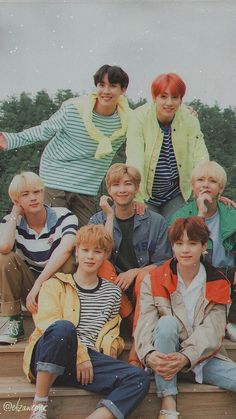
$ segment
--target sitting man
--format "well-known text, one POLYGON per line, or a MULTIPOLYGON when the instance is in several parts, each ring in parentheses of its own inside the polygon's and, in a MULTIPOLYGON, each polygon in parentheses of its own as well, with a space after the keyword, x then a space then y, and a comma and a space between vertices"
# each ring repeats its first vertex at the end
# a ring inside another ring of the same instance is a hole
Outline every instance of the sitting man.
POLYGON ((232 284, 232 297, 233 301, 229 311, 227 330, 227 335, 231 340, 236 341, 236 294, 234 288, 234 279, 236 263, 236 212, 235 208, 231 208, 219 201, 220 196, 224 190, 226 184, 227 178, 225 171, 219 164, 213 161, 208 161, 200 164, 193 169, 191 176, 191 182, 194 199, 179 210, 169 219, 171 224, 176 218, 193 216, 197 215, 204 218, 210 232, 210 238, 207 244, 207 253, 205 257, 212 265, 218 267, 225 274, 232 284))
MULTIPOLYGON (((115 281, 133 302, 139 293, 140 284, 146 273, 162 263, 172 255, 171 250, 167 235, 167 225, 165 220, 162 216, 147 209, 143 215, 136 214, 134 207, 134 198, 139 189, 141 178, 139 171, 135 168, 122 163, 118 163, 111 166, 107 173, 105 180, 108 191, 110 197, 104 196, 101 199, 100 204, 102 211, 96 214, 90 219, 90 223, 99 224, 105 224, 107 229, 113 235, 114 245, 110 259, 116 270, 118 275, 115 281), (115 203, 112 208, 109 203, 110 199, 115 203)), ((135 329, 138 307, 136 307, 133 323, 135 329)), ((131 351, 130 360, 133 356, 131 351)))
POLYGON ((169 229, 169 237, 175 257, 154 270, 146 276, 141 286, 140 301, 140 313, 135 333, 135 343, 137 352, 143 364, 154 371, 158 397, 161 397, 161 410, 159 419, 176 419, 180 417, 176 409, 177 381, 177 375, 180 371, 197 382, 218 386, 228 390, 236 392, 236 364, 225 356, 222 346, 222 342, 225 334, 227 305, 230 301, 230 287, 227 279, 222 273, 207 262, 202 262, 202 255, 206 250, 209 237, 209 230, 201 217, 178 218, 169 229))
POLYGON ((38 311, 34 316, 34 320, 36 328, 32 335, 24 356, 24 370, 28 378, 32 381, 36 381, 36 392, 30 419, 45 419, 48 402, 48 395, 52 385, 62 385, 80 388, 96 393, 103 392, 107 395, 99 402, 97 409, 87 418, 94 419, 110 419, 117 418, 121 419, 127 417, 144 397, 148 390, 149 384, 149 379, 146 372, 124 362, 114 359, 123 347, 123 340, 119 336, 121 292, 120 288, 114 284, 98 276, 98 270, 109 255, 112 247, 112 238, 102 225, 83 226, 76 235, 76 259, 78 267, 74 275, 58 273, 44 283, 39 294, 38 311))
POLYGON ((70 257, 73 249, 78 225, 77 217, 65 208, 50 208, 44 205, 44 184, 39 176, 31 172, 23 172, 14 177, 9 187, 9 195, 13 203, 12 213, 4 217, 0 225, 0 266, 1 304, 0 316, 10 316, 6 331, 0 337, 0 344, 14 344, 19 339, 24 337, 23 321, 21 314, 21 303, 27 303, 27 307, 32 313, 37 310, 36 298, 42 283, 58 271, 71 271, 73 263, 70 257))

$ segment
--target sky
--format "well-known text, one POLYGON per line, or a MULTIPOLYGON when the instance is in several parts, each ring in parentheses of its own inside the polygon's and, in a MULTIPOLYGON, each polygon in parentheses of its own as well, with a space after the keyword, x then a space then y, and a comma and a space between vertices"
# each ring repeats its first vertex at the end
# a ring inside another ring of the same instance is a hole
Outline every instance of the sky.
POLYGON ((69 89, 80 94, 93 90, 93 75, 102 64, 118 65, 128 72, 131 81, 126 95, 136 102, 141 97, 150 100, 150 86, 153 78, 162 73, 177 72, 187 84, 186 102, 196 98, 209 105, 217 103, 221 107, 236 106, 236 0, 212 0, 208 1, 190 0, 166 0, 162 1, 128 0, 40 1, 36 0, 28 1, 0 1, 0 101, 10 96, 17 95, 24 91, 33 95, 44 88, 52 97, 58 89, 69 89))

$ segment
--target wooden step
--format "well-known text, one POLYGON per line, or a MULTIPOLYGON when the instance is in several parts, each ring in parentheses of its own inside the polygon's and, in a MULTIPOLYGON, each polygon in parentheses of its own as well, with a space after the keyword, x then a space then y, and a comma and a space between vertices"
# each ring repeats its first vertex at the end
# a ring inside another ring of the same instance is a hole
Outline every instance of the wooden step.
MULTIPOLYGON (((180 410, 182 419, 236 419, 236 401, 235 394, 228 392, 213 386, 185 383, 179 383, 178 408, 180 410)), ((97 395, 86 391, 67 387, 55 387, 51 389, 50 398, 49 419, 83 419, 96 408, 97 402, 101 399, 101 395, 97 395)), ((29 409, 31 405, 34 394, 35 386, 27 382, 25 378, 21 377, 9 377, 0 379, 0 419, 25 419, 29 417, 29 409)), ((149 393, 135 411, 128 417, 131 419, 156 419, 160 407, 159 402, 156 396, 155 383, 152 381, 149 393)))

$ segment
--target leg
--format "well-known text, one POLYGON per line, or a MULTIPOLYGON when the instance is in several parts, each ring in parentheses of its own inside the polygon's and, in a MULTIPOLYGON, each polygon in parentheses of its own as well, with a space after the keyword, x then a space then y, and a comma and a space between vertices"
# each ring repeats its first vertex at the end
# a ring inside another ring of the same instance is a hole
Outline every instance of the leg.
POLYGON ((160 212, 161 216, 162 215, 167 219, 171 216, 179 209, 185 204, 185 201, 181 194, 163 204, 161 207, 160 212))
POLYGON ((222 360, 218 358, 214 357, 209 360, 203 368, 203 382, 207 384, 215 385, 227 390, 231 391, 236 392, 236 363, 232 361, 222 360))
POLYGON ((46 204, 51 207, 63 207, 68 208, 68 205, 65 191, 57 189, 51 188, 46 187, 45 190, 44 200, 45 204, 46 204))
MULTIPOLYGON (((144 370, 131 366, 124 362, 116 360, 110 357, 89 349, 89 354, 93 365, 94 373, 94 382, 86 386, 81 386, 81 388, 85 388, 89 391, 98 393, 103 392, 108 396, 98 404, 98 409, 105 406, 115 418, 121 419, 129 415, 132 410, 138 405, 145 396, 149 387, 149 380, 148 376, 144 370)), ((102 416, 91 416, 91 418, 99 418, 102 416)))
POLYGON ((68 207, 77 217, 79 221, 79 228, 87 224, 91 216, 95 214, 97 212, 97 208, 95 202, 95 197, 82 194, 68 193, 68 207))
MULTIPOLYGON (((170 316, 163 316, 158 320, 156 328, 154 332, 154 346, 157 351, 166 354, 178 351, 179 349, 179 328, 178 321, 174 317, 170 316)), ((177 375, 171 380, 166 380, 158 374, 155 374, 155 378, 157 390, 157 395, 162 398, 162 403, 161 408, 170 411, 176 411, 176 401, 174 396, 176 396, 178 392, 177 387, 177 375)))
POLYGON ((24 261, 14 252, 11 252, 7 254, 0 254, 0 273, 1 295, 1 316, 11 316, 18 315, 21 311, 21 301, 25 302, 27 295, 31 289, 35 281, 35 278, 33 274, 28 268, 24 261))

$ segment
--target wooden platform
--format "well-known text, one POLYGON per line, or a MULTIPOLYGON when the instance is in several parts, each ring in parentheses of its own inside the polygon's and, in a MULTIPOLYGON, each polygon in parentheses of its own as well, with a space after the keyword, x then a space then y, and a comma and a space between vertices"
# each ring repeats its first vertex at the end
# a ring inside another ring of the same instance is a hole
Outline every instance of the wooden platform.
MULTIPOLYGON (((22 361, 24 349, 27 343, 27 339, 25 339, 15 345, 0 345, 0 419, 27 419, 30 414, 30 408, 34 394, 35 386, 27 382, 23 374, 22 367, 22 361)), ((187 383, 179 383, 178 408, 180 410, 182 419, 236 419, 236 395, 213 386, 187 383)), ((50 406, 48 415, 49 419, 85 419, 95 408, 102 396, 78 389, 65 387, 57 387, 51 389, 50 396, 50 406)), ((144 400, 133 413, 130 417, 132 419, 156 419, 159 411, 159 402, 156 395, 155 382, 152 381, 149 392, 144 400)), ((236 361, 236 344, 228 340, 225 340, 225 346, 230 357, 236 361)), ((24 322, 27 337, 33 329, 32 319, 28 316, 24 322)), ((127 342, 122 358, 127 359, 129 348, 130 350, 130 342, 127 342)), ((0 318, 0 327, 4 327, 5 319, 0 318)))

